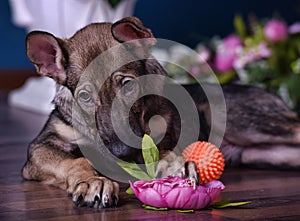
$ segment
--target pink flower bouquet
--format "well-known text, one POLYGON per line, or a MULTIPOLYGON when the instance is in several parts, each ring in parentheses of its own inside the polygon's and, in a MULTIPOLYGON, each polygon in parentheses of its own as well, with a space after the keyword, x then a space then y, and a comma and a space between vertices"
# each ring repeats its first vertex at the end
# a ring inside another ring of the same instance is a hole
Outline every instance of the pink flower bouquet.
POLYGON ((290 25, 282 18, 259 19, 251 13, 248 17, 248 24, 242 15, 236 15, 234 19, 235 32, 223 38, 214 37, 207 41, 200 42, 195 49, 195 53, 187 53, 185 48, 178 50, 170 50, 170 59, 176 54, 176 60, 172 61, 178 68, 171 64, 163 65, 170 77, 183 84, 199 82, 236 83, 261 87, 279 95, 285 102, 288 106, 292 108, 300 115, 300 74, 300 21, 296 21, 290 25), (190 72, 182 70, 183 67, 190 72), (183 50, 186 53, 178 53, 183 50))
POLYGON ((212 205, 219 195, 221 191, 225 188, 223 184, 219 181, 212 181, 200 186, 195 186, 191 180, 178 177, 169 177, 164 178, 148 180, 140 180, 130 184, 131 188, 138 199, 145 204, 155 207, 162 208, 193 210, 201 209, 212 205))

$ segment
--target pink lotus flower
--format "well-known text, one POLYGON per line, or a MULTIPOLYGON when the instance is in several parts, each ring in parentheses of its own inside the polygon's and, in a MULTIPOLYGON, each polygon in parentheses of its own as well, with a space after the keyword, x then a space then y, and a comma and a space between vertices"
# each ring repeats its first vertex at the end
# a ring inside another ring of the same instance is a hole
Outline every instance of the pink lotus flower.
POLYGON ((212 205, 214 201, 219 195, 221 191, 225 188, 223 184, 219 181, 214 181, 207 183, 203 186, 195 186, 191 180, 178 177, 169 177, 171 176, 163 178, 150 180, 141 180, 134 183, 130 183, 130 185, 137 198, 145 204, 156 207, 160 208, 183 209, 199 209, 207 207, 212 205))
POLYGON ((224 39, 224 40, 218 47, 216 52, 215 61, 215 65, 216 69, 222 73, 229 71, 233 68, 233 63, 236 57, 238 49, 242 47, 242 42, 239 37, 235 35, 231 35, 224 39))
POLYGON ((266 38, 267 39, 272 42, 276 42, 281 40, 285 40, 287 38, 288 34, 288 28, 285 22, 277 20, 271 20, 265 25, 264 30, 264 34, 266 38))

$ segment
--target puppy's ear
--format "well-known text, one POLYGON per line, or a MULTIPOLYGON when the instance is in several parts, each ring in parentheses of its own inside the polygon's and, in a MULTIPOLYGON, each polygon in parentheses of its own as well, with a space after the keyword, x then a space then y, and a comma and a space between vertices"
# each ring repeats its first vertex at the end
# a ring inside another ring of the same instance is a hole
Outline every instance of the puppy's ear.
POLYGON ((44 76, 48 76, 52 78, 61 84, 64 84, 66 79, 65 64, 66 60, 61 46, 62 40, 58 39, 51 34, 46 32, 35 31, 28 34, 26 38, 26 48, 28 57, 35 66, 38 73, 44 76))
POLYGON ((150 29, 145 28, 142 23, 138 18, 132 16, 130 17, 126 17, 118 21, 112 25, 112 33, 115 39, 119 41, 120 42, 124 42, 132 40, 140 39, 145 38, 153 38, 153 46, 156 42, 156 41, 150 29))
POLYGON ((156 44, 156 40, 153 35, 150 29, 144 27, 142 23, 138 18, 131 16, 132 17, 127 17, 122 19, 118 21, 112 25, 112 34, 114 38, 118 41, 122 43, 124 42, 128 42, 134 40, 139 40, 141 41, 136 41, 134 47, 139 50, 136 51, 138 52, 142 51, 139 49, 143 48, 145 52, 149 52, 152 46, 156 44))

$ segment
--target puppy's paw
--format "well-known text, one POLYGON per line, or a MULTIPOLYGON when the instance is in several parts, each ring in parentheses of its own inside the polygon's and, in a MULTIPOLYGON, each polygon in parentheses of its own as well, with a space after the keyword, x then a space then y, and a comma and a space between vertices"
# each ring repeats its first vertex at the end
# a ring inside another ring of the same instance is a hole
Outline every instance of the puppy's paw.
POLYGON ((72 197, 73 202, 78 206, 87 206, 97 208, 101 208, 114 207, 118 205, 119 184, 108 179, 104 177, 94 176, 84 181, 78 182, 75 186, 74 191, 67 191, 72 197))
POLYGON ((196 164, 193 162, 185 162, 184 158, 181 156, 176 155, 174 152, 169 152, 164 158, 160 160, 157 166, 156 173, 156 177, 177 176, 184 178, 188 178, 190 179, 198 185, 199 183, 199 176, 197 172, 196 164))
POLYGON ((183 172, 185 171, 183 170, 185 161, 183 157, 181 156, 176 155, 174 152, 169 152, 166 156, 161 159, 158 163, 156 171, 156 177, 176 176, 184 177, 182 176, 184 176, 183 172))

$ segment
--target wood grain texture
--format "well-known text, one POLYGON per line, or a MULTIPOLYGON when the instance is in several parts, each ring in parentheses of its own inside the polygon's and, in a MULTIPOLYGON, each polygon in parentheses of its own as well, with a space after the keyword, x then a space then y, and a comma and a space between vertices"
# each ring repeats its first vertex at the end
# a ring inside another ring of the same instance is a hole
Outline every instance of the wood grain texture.
MULTIPOLYGON (((175 211, 151 211, 143 209, 140 202, 133 196, 128 195, 122 191, 120 198, 120 204, 118 208, 100 209, 95 209, 83 207, 79 208, 75 206, 67 195, 65 191, 49 186, 34 182, 23 181, 20 175, 20 170, 26 159, 27 145, 39 132, 47 118, 46 116, 38 115, 8 107, 4 102, 0 102, 0 220, 51 220, 55 221, 62 220, 66 221, 70 220, 102 220, 106 221, 117 220, 162 220, 166 221, 189 220, 203 220, 207 221, 214 220, 253 220, 257 221, 268 220, 300 220, 300 175, 299 171, 283 171, 240 169, 227 169, 223 175, 222 180, 227 187, 222 193, 222 199, 230 198, 236 201, 252 201, 252 204, 236 208, 219 209, 209 210, 209 209, 197 211, 194 213, 179 213, 175 211)), ((127 184, 121 184, 123 191, 127 186, 127 184)))

